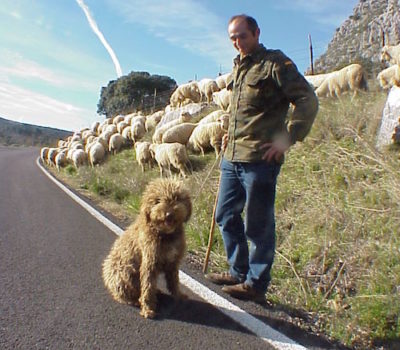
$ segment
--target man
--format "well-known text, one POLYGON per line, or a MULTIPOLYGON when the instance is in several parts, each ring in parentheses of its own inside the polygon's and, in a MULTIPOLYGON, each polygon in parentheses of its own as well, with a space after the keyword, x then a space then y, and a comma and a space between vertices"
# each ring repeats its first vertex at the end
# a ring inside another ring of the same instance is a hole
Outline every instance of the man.
POLYGON ((223 141, 224 156, 221 162, 220 188, 217 202, 216 221, 221 231, 229 265, 229 272, 207 274, 206 278, 217 284, 224 285, 222 290, 233 297, 261 302, 265 300, 265 295, 271 278, 270 272, 274 257, 275 245, 275 226, 274 209, 276 182, 286 151, 297 141, 302 141, 310 130, 318 110, 318 101, 312 89, 297 69, 294 63, 279 50, 269 50, 259 43, 260 30, 255 19, 246 15, 239 15, 231 18, 228 28, 229 37, 240 54, 235 58, 232 74, 232 81, 228 81, 227 88, 232 90, 230 105, 231 113, 228 132, 223 141), (291 117, 286 121, 290 102, 294 107, 291 117), (244 222, 241 216, 245 209, 244 222))

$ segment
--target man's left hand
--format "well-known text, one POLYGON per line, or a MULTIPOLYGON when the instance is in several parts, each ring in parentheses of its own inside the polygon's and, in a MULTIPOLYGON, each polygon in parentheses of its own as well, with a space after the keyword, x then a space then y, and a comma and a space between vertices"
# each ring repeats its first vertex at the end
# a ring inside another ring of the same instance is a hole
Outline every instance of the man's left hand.
POLYGON ((288 142, 276 141, 275 142, 269 143, 265 143, 260 146, 260 149, 265 150, 266 150, 263 156, 262 155, 262 159, 268 162, 270 162, 273 160, 278 163, 281 163, 284 155, 287 150, 288 150, 290 146, 288 142))

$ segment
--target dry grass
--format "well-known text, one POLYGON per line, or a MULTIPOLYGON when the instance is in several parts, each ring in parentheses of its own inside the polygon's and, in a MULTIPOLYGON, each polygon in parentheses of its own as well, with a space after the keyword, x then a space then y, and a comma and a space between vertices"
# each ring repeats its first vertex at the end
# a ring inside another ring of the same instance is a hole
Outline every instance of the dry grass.
MULTIPOLYGON (((313 329, 355 348, 373 348, 400 340, 399 316, 400 312, 400 166, 397 149, 393 147, 379 153, 375 148, 375 139, 386 95, 377 91, 361 94, 352 101, 348 95, 338 100, 321 100, 319 113, 312 131, 304 143, 298 144, 292 148, 282 169, 278 182, 276 210, 277 226, 277 252, 273 269, 273 278, 268 295, 270 302, 305 311, 313 321, 313 329)), ((132 220, 138 209, 142 190, 149 180, 160 175, 157 168, 143 175, 134 160, 134 150, 125 150, 94 169, 82 168, 75 172, 71 169, 61 172, 59 176, 74 187, 88 191, 110 211, 116 212, 127 221, 132 220)), ((218 165, 212 152, 204 156, 190 155, 195 171, 186 182, 192 190, 194 212, 187 229, 190 256, 198 262, 202 261, 207 246, 210 223, 218 181, 218 165)), ((217 270, 226 268, 223 244, 217 228, 211 256, 211 269, 217 270)))

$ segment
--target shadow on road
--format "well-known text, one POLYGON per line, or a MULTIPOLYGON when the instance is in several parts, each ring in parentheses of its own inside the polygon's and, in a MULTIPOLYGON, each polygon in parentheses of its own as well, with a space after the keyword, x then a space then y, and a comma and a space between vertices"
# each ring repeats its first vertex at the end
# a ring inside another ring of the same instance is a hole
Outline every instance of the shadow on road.
MULTIPOLYGON (((235 323, 225 315, 210 304, 199 300, 189 299, 177 302, 169 295, 161 293, 158 300, 159 315, 157 320, 168 319, 178 320, 182 322, 205 325, 211 327, 222 328, 242 332, 246 334, 253 334, 247 328, 235 323)), ((300 344, 308 348, 321 349, 336 349, 347 350, 350 349, 340 344, 336 344, 321 336, 316 335, 301 328, 285 320, 260 314, 262 312, 253 312, 251 315, 300 344)), ((269 313, 283 311, 283 307, 277 306, 272 307, 267 304, 265 305, 257 305, 257 309, 261 309, 265 310, 269 313)))

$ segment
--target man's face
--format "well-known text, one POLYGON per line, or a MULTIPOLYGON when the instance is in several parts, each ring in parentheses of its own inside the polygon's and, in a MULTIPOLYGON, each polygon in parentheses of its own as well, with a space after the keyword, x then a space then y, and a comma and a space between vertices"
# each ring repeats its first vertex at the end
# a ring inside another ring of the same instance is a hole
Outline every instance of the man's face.
POLYGON ((241 57, 242 57, 253 52, 259 44, 259 38, 260 32, 258 27, 254 35, 249 29, 246 20, 240 19, 236 19, 229 25, 228 30, 229 36, 232 42, 234 47, 239 51, 241 57))

